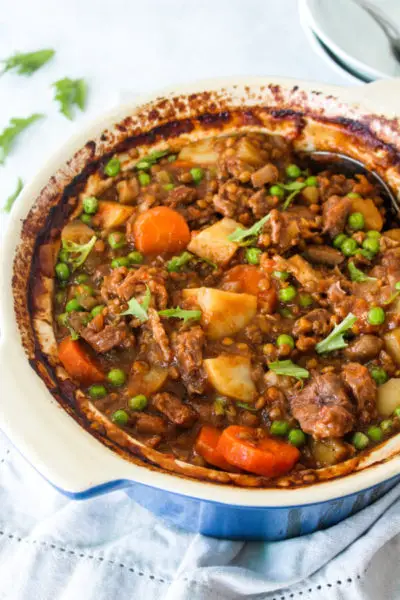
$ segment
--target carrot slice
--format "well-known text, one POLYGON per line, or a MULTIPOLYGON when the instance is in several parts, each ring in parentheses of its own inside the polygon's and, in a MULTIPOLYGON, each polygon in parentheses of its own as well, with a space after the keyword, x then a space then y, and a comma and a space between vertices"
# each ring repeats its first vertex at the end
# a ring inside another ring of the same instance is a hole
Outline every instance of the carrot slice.
POLYGON ((163 206, 158 206, 144 212, 135 221, 133 230, 136 246, 139 251, 145 254, 157 254, 165 252, 172 253, 178 252, 184 249, 189 242, 191 237, 189 228, 184 218, 176 211, 170 208, 163 206))
POLYGON ((202 426, 202 427, 195 443, 195 449, 198 454, 204 458, 207 462, 224 470, 232 471, 232 466, 226 461, 220 452, 218 452, 217 447, 221 435, 221 431, 214 427, 206 425, 202 426))
POLYGON ((264 273, 257 267, 253 265, 240 264, 233 267, 224 275, 223 283, 229 285, 233 284, 239 293, 246 293, 258 296, 258 300, 267 313, 272 313, 276 310, 277 302, 277 293, 275 288, 272 284, 268 275, 264 273))
POLYGON ((233 425, 225 429, 221 435, 217 447, 217 452, 221 454, 230 464, 249 472, 269 477, 274 477, 285 474, 291 470, 300 457, 300 453, 297 448, 283 441, 267 437, 263 438, 257 438, 255 429, 250 427, 238 426, 233 425))
POLYGON ((65 337, 59 345, 58 350, 59 359, 70 376, 87 385, 98 382, 104 381, 105 376, 97 364, 95 360, 93 360, 85 350, 80 342, 76 340, 72 340, 71 337, 65 337))

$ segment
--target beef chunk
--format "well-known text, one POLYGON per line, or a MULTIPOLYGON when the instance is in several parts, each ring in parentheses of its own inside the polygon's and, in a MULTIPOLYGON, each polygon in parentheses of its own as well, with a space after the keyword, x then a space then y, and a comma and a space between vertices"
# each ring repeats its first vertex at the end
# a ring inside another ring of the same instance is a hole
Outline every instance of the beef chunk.
POLYGON ((164 419, 159 416, 146 413, 142 413, 136 412, 133 416, 135 426, 137 431, 141 433, 147 433, 157 435, 161 435, 166 433, 168 426, 164 419))
POLYGON ((110 274, 104 277, 103 284, 101 290, 101 295, 104 301, 108 303, 111 298, 116 297, 125 302, 134 296, 140 301, 140 296, 144 295, 147 285, 151 293, 157 308, 162 309, 167 306, 168 298, 168 294, 165 285, 166 274, 162 270, 155 267, 142 266, 138 269, 129 271, 126 267, 115 268, 110 274))
POLYGON ((344 353, 349 360, 358 361, 364 362, 375 358, 383 348, 383 340, 376 336, 371 334, 366 334, 357 337, 344 351, 344 353))
POLYGON ((310 245, 304 253, 305 257, 313 263, 321 264, 333 267, 341 264, 344 260, 343 254, 334 248, 324 245, 310 245))
POLYGON ((304 316, 297 319, 293 327, 293 336, 306 335, 316 335, 324 337, 329 333, 332 328, 330 323, 331 321, 331 313, 325 309, 314 309, 304 316))
POLYGON ((347 197, 343 197, 332 195, 323 205, 323 215, 324 233, 329 233, 330 237, 333 238, 344 230, 347 220, 347 218, 351 210, 351 199, 347 197))
POLYGON ((162 392, 154 395, 152 399, 152 404, 158 411, 163 413, 171 422, 179 426, 186 427, 191 427, 195 421, 197 417, 196 413, 190 406, 186 405, 174 394, 166 392, 162 392))
POLYGON ((181 204, 189 204, 195 201, 197 195, 197 191, 193 188, 184 185, 180 185, 173 189, 169 192, 166 204, 173 208, 181 204))
POLYGON ((205 336, 204 332, 200 326, 195 326, 188 330, 184 330, 177 333, 173 336, 172 343, 173 349, 181 376, 190 394, 194 393, 201 394, 204 390, 205 378, 202 369, 202 365, 203 359, 202 352, 205 341, 205 336))
POLYGON ((342 437, 353 429, 355 423, 354 408, 345 389, 343 382, 339 376, 331 373, 314 376, 312 381, 301 391, 291 398, 290 403, 293 416, 298 420, 302 429, 317 439, 332 437, 342 437))
POLYGON ((107 352, 116 347, 122 346, 129 347, 133 345, 135 340, 133 335, 129 330, 125 323, 122 322, 116 325, 109 324, 99 331, 97 331, 92 327, 88 326, 81 331, 81 337, 91 345, 96 352, 101 353, 107 352))
POLYGON ((300 241, 309 240, 314 238, 320 226, 319 221, 320 217, 316 217, 307 207, 299 206, 290 207, 284 212, 280 212, 276 209, 270 210, 270 218, 263 231, 270 233, 272 243, 278 247, 280 251, 284 252, 292 247, 297 245, 300 241))
POLYGON ((376 402, 377 398, 377 387, 375 382, 372 378, 367 368, 361 364, 352 362, 344 365, 342 373, 343 380, 351 391, 357 402, 358 408, 358 417, 363 424, 367 424, 377 416, 376 402))
POLYGON ((248 199, 253 190, 242 187, 236 180, 232 179, 221 185, 217 194, 213 198, 213 202, 215 211, 227 217, 237 217, 247 209, 248 199))

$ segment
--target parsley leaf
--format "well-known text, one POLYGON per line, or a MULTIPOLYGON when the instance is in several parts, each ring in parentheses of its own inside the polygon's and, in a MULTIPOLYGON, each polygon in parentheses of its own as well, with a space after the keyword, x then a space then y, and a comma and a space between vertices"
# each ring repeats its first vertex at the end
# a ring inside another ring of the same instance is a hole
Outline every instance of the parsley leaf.
POLYGON ((3 208, 3 211, 8 212, 10 212, 13 205, 15 201, 19 195, 23 187, 23 182, 21 178, 18 178, 18 180, 16 188, 14 192, 7 199, 3 208))
POLYGON ((68 263, 70 264, 73 271, 80 267, 86 260, 91 251, 96 243, 97 237, 95 234, 86 244, 78 244, 69 240, 63 240, 62 243, 63 249, 67 251, 71 255, 68 259, 68 263))
POLYGON ((236 406, 252 412, 257 412, 257 409, 253 406, 247 403, 243 402, 236 402, 236 406))
POLYGON ((342 322, 335 326, 331 333, 323 340, 318 343, 315 348, 318 353, 324 353, 329 352, 347 347, 348 345, 343 336, 354 324, 357 320, 357 317, 351 313, 349 313, 342 322))
POLYGON ((283 360, 274 362, 268 364, 269 369, 273 371, 279 375, 284 375, 294 377, 301 380, 309 377, 309 372, 308 370, 297 365, 290 360, 283 360))
POLYGON ((190 320, 200 320, 202 315, 202 310, 184 310, 179 307, 175 307, 177 308, 172 308, 159 311, 158 314, 167 318, 178 318, 183 319, 185 323, 190 320))
POLYGON ((278 186, 287 191, 300 191, 306 187, 307 187, 306 183, 302 182, 295 181, 286 184, 280 183, 277 184, 278 186))
POLYGON ((72 114, 71 109, 74 104, 84 111, 87 92, 87 87, 85 81, 82 79, 73 80, 69 78, 65 78, 52 83, 56 91, 54 99, 60 103, 60 112, 65 115, 68 119, 72 120, 72 114))
POLYGON ((164 150, 154 151, 148 155, 139 160, 139 162, 135 166, 136 169, 143 170, 147 170, 159 160, 165 156, 169 154, 170 150, 166 149, 164 150))
POLYGON ((0 134, 0 164, 4 164, 5 160, 11 149, 14 141, 17 136, 26 128, 37 120, 45 116, 41 114, 32 114, 31 116, 24 118, 12 118, 9 124, 0 134))
POLYGON ((59 324, 62 326, 66 327, 69 331, 71 338, 71 339, 75 341, 79 339, 80 335, 79 334, 71 325, 69 321, 69 314, 67 313, 63 313, 59 315, 58 315, 57 319, 59 324))
POLYGON ((367 276, 367 275, 357 268, 353 262, 349 262, 348 265, 348 269, 350 276, 351 280, 355 282, 376 281, 376 278, 367 276))
POLYGON ((181 254, 182 255, 172 257, 167 264, 167 268, 168 272, 176 272, 181 270, 183 266, 184 266, 193 259, 195 258, 194 255, 186 251, 181 254))
POLYGON ((151 293, 149 288, 146 284, 146 291, 141 304, 133 296, 128 302, 128 309, 120 314, 134 316, 142 322, 148 321, 148 310, 151 298, 151 293))
POLYGON ((268 214, 255 223, 254 222, 253 226, 247 229, 237 228, 234 232, 227 236, 227 240, 234 242, 240 242, 245 238, 251 236, 256 236, 259 234, 263 227, 270 217, 270 214, 268 214))
POLYGON ((5 67, 2 73, 4 73, 15 68, 18 74, 25 75, 30 75, 40 68, 54 56, 55 51, 51 49, 45 49, 28 53, 18 53, 18 52, 4 60, 0 61, 4 63, 5 67))

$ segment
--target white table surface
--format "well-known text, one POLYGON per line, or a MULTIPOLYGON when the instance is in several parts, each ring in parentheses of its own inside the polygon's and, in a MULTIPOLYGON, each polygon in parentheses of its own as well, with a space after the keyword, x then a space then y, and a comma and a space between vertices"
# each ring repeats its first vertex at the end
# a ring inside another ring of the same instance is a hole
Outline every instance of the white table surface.
MULTIPOLYGON (((0 172, 0 206, 14 189, 18 176, 27 182, 59 146, 84 123, 118 103, 123 95, 146 92, 175 83, 222 75, 279 75, 347 85, 349 81, 331 68, 313 51, 299 23, 296 0, 0 0, 0 57, 4 58, 16 51, 30 51, 48 47, 57 50, 54 59, 29 78, 8 73, 0 77, 0 132, 13 116, 27 116, 34 112, 46 113, 47 117, 34 125, 21 136, 0 172), (66 76, 85 79, 89 87, 87 109, 71 122, 61 115, 52 97, 51 83, 66 76)), ((1 213, 1 231, 5 228, 7 216, 1 213)))

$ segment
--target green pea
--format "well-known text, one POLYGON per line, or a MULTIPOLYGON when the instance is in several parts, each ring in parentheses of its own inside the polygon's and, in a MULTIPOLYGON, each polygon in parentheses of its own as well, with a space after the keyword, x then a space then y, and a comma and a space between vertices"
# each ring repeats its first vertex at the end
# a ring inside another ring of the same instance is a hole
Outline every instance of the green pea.
POLYGON ((76 283, 81 284, 86 282, 89 278, 89 277, 87 274, 83 273, 79 274, 78 274, 75 279, 76 283))
POLYGON ((142 254, 138 251, 133 251, 128 254, 128 259, 130 264, 140 264, 143 262, 144 258, 142 254))
POLYGON ((350 238, 348 238, 342 242, 342 244, 340 248, 343 254, 347 257, 351 256, 355 253, 358 248, 358 244, 357 243, 354 239, 350 238))
POLYGON ((109 244, 112 249, 119 249, 127 245, 125 234, 121 232, 113 232, 109 234, 107 239, 109 244))
POLYGON ((278 421, 273 421, 270 427, 270 433, 273 435, 281 436, 285 436, 288 434, 289 430, 289 424, 285 421, 281 420, 281 421, 276 420, 278 421))
POLYGON ((122 369, 114 368, 109 371, 107 375, 107 378, 110 383, 115 386, 121 386, 125 383, 126 379, 126 377, 125 373, 122 369))
POLYGON ((247 248, 245 252, 245 257, 248 263, 254 265, 258 265, 260 261, 260 256, 262 252, 260 249, 256 248, 247 248))
POLYGON ((333 241, 333 246, 336 248, 341 248, 342 245, 344 241, 348 239, 348 235, 347 237, 344 233, 341 233, 336 236, 333 241))
POLYGON ((394 411, 394 416, 400 419, 400 406, 398 406, 394 411))
POLYGON ((131 410, 138 411, 144 410, 146 407, 148 402, 146 396, 142 394, 140 394, 134 397, 133 397, 128 400, 128 405, 131 410))
POLYGON ((388 375, 386 371, 383 368, 379 367, 372 367, 370 372, 372 377, 378 385, 381 385, 385 383, 388 379, 388 375))
POLYGON ((279 298, 282 302, 289 302, 295 298, 297 292, 294 286, 288 286, 288 287, 280 289, 278 294, 279 298))
POLYGON ((58 256, 58 258, 59 262, 66 263, 69 261, 69 253, 66 249, 62 248, 59 253, 58 256))
POLYGON ((68 312, 78 311, 82 311, 84 309, 83 308, 79 303, 79 301, 75 298, 74 298, 67 302, 65 309, 68 312))
POLYGON ((168 162, 173 162, 177 159, 177 155, 176 154, 172 154, 167 157, 168 162))
POLYGON ((385 321, 385 316, 386 318, 385 311, 380 307, 374 307, 369 310, 367 317, 368 322, 372 325, 382 325, 385 321))
POLYGON ((149 161, 145 159, 140 160, 135 166, 137 169, 146 170, 150 169, 152 165, 153 164, 149 161))
POLYGON ((274 185, 270 187, 269 191, 270 195, 280 197, 282 198, 284 195, 284 191, 281 187, 277 185, 274 185))
POLYGON ((129 258, 127 257, 120 257, 113 259, 111 262, 111 268, 126 267, 128 267, 130 263, 129 258))
POLYGON ((175 185, 172 183, 167 183, 162 186, 165 191, 170 191, 175 188, 175 185))
POLYGON ((95 399, 99 399, 104 397, 107 395, 107 391, 105 387, 103 385, 99 384, 93 384, 88 390, 88 392, 91 398, 95 399))
POLYGON ((295 164, 291 164, 286 167, 286 173, 289 178, 291 178, 295 179, 301 175, 301 169, 295 164))
POLYGON ((400 281, 398 281, 397 283, 396 281, 395 288, 398 292, 399 290, 400 292, 400 281))
POLYGON ((116 424, 116 425, 123 426, 127 425, 129 421, 129 416, 127 412, 125 410, 119 409, 112 414, 111 418, 112 422, 116 424))
POLYGON ((120 172, 121 168, 120 162, 118 158, 117 157, 113 157, 104 167, 104 171, 108 176, 113 177, 117 175, 120 172))
POLYGON ((139 182, 142 187, 145 187, 149 185, 151 181, 151 178, 149 174, 144 172, 139 172, 138 176, 139 182))
POLYGON ((356 231, 358 230, 362 230, 364 228, 365 224, 365 220, 363 214, 359 212, 351 213, 348 219, 348 224, 350 228, 356 231))
POLYGON ((292 313, 289 308, 285 307, 282 308, 278 310, 280 311, 278 311, 281 316, 285 318, 294 318, 293 314, 292 313))
POLYGON ((66 327, 68 324, 68 314, 66 313, 62 313, 57 316, 57 321, 59 325, 66 327))
POLYGON ((288 272, 280 271, 273 271, 273 276, 280 280, 285 281, 290 277, 290 274, 288 272))
POLYGON ((83 209, 86 214, 91 215, 95 214, 97 212, 98 208, 98 201, 96 197, 85 197, 83 201, 83 209))
POLYGON ((102 312, 105 307, 105 305, 97 305, 91 310, 90 314, 93 318, 98 315, 102 313, 102 312))
POLYGON ((290 443, 296 447, 300 447, 304 445, 306 441, 306 437, 304 433, 301 429, 291 429, 288 435, 288 439, 289 443, 290 443))
POLYGON ((59 280, 64 281, 68 280, 68 279, 70 275, 70 270, 67 264, 63 263, 57 263, 55 269, 56 274, 59 280))
POLYGON ((383 420, 380 424, 380 427, 384 433, 387 433, 391 431, 393 427, 393 421, 390 419, 385 419, 387 420, 383 420))
POLYGON ((379 239, 368 237, 366 237, 363 242, 362 245, 363 248, 374 255, 378 253, 380 249, 380 246, 379 239))
POLYGON ((276 341, 276 345, 279 347, 280 346, 286 345, 290 347, 292 349, 294 348, 295 344, 293 337, 287 334, 282 334, 280 335, 279 335, 276 341))
POLYGON ((368 437, 372 440, 372 441, 377 442, 381 441, 383 438, 383 433, 380 427, 376 426, 370 426, 367 432, 368 437))
POLYGON ((299 295, 299 302, 301 307, 306 308, 312 305, 313 303, 313 299, 311 295, 309 294, 304 293, 299 295))
POLYGON ((64 302, 65 296, 65 292, 61 291, 58 291, 55 297, 56 301, 58 304, 62 304, 64 302))
POLYGON ((366 236, 369 238, 380 239, 381 235, 382 234, 378 231, 374 230, 370 230, 366 232, 366 236))
POLYGON ((362 197, 360 195, 360 194, 353 192, 349 192, 346 196, 353 199, 362 197))
POLYGON ((366 448, 369 444, 369 440, 367 436, 363 433, 361 432, 357 432, 353 435, 352 442, 353 446, 358 450, 362 450, 366 448))
POLYGON ((310 176, 306 178, 305 182, 304 182, 306 186, 314 186, 314 187, 318 185, 318 181, 317 177, 313 176, 310 176))
POLYGON ((204 175, 204 172, 202 168, 198 167, 193 167, 195 168, 190 169, 190 173, 192 176, 193 180, 195 184, 199 184, 202 180, 204 175))
POLYGON ((80 217, 80 219, 83 223, 87 225, 91 225, 91 216, 89 214, 83 213, 82 213, 80 217))

